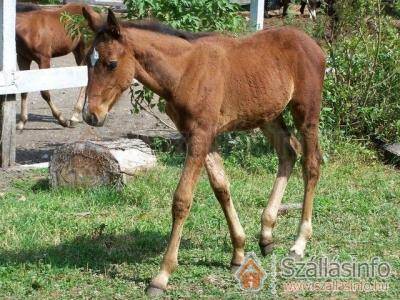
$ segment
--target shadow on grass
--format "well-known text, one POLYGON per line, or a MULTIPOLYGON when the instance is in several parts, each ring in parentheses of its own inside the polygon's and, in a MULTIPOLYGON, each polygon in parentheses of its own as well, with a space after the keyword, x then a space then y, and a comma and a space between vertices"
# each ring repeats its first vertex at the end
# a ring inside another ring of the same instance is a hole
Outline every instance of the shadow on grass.
MULTIPOLYGON (((143 262, 148 259, 159 255, 165 251, 168 237, 159 232, 150 230, 146 231, 135 230, 129 233, 121 235, 103 234, 99 228, 90 235, 77 236, 74 240, 62 243, 58 245, 31 250, 11 251, 0 251, 0 266, 25 264, 26 263, 48 263, 54 266, 61 267, 70 267, 90 269, 95 272, 101 272, 115 264, 126 263, 134 264, 143 262)), ((181 248, 186 248, 190 247, 190 242, 182 239, 181 248)))
POLYGON ((31 188, 32 191, 36 193, 36 192, 45 191, 49 191, 50 189, 50 182, 48 178, 42 178, 38 180, 37 180, 33 186, 31 188))

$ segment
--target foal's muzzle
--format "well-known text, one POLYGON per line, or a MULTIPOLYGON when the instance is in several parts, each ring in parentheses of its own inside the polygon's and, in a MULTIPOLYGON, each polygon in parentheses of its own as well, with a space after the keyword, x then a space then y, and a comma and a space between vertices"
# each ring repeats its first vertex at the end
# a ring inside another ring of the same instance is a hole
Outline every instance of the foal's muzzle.
POLYGON ((107 114, 101 119, 95 114, 90 112, 88 108, 88 102, 86 97, 84 107, 82 111, 82 115, 83 119, 88 125, 92 126, 99 127, 103 126, 107 116, 107 114))
POLYGON ((99 127, 103 126, 106 118, 104 118, 101 120, 99 120, 95 114, 90 114, 90 113, 88 114, 83 114, 83 118, 86 123, 91 126, 99 127))

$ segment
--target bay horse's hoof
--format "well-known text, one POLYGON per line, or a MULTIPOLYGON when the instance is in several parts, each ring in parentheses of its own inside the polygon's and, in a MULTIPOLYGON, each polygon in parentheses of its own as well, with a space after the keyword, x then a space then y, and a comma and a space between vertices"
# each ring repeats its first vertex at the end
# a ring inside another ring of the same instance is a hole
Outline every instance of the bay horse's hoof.
POLYGON ((272 253, 274 249, 275 245, 275 244, 276 243, 272 242, 266 245, 259 244, 261 252, 263 256, 266 256, 272 253))
POLYGON ((70 122, 65 120, 59 120, 59 124, 63 127, 68 128, 70 124, 70 122))
POLYGON ((68 120, 69 125, 68 127, 70 128, 74 128, 80 123, 82 122, 70 119, 69 122, 68 120))
POLYGON ((20 131, 22 131, 24 129, 25 123, 23 122, 19 122, 17 125, 16 129, 20 131))
POLYGON ((158 297, 163 295, 164 291, 163 289, 150 285, 149 285, 146 290, 146 295, 150 297, 158 297))

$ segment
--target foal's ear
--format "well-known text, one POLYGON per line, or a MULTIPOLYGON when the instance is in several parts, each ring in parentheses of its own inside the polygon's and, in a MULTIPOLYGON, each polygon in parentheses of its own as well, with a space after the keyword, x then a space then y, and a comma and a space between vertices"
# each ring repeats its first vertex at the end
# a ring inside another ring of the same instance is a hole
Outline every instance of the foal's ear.
POLYGON ((82 9, 82 13, 85 18, 87 21, 89 26, 94 32, 98 32, 103 26, 104 22, 102 17, 101 14, 97 13, 92 7, 88 6, 83 6, 82 9))
POLYGON ((111 35, 113 38, 118 39, 121 37, 120 25, 119 24, 115 15, 111 9, 108 9, 107 24, 107 30, 111 35))

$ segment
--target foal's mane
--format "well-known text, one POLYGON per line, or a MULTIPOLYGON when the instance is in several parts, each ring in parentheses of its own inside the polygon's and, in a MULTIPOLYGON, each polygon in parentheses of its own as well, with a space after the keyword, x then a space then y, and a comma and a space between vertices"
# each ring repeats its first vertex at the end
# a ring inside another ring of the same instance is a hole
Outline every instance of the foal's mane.
POLYGON ((148 30, 154 32, 160 33, 166 35, 174 36, 189 41, 193 41, 203 37, 212 36, 218 34, 213 32, 192 32, 180 30, 176 29, 165 24, 157 20, 141 20, 139 21, 125 21, 121 22, 121 25, 126 28, 134 28, 144 30, 148 30))
POLYGON ((24 12, 28 12, 32 11, 41 10, 41 8, 37 5, 33 3, 17 3, 16 6, 16 12, 19 13, 24 12))

